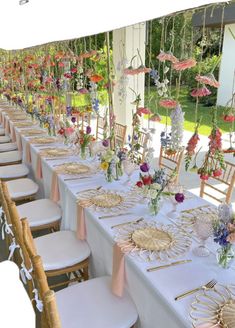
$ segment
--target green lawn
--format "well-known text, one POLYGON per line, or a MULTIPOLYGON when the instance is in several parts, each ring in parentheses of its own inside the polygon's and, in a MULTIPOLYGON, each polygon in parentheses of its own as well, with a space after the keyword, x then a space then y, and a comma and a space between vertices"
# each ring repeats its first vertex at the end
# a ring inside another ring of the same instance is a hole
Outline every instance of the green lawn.
MULTIPOLYGON (((181 88, 180 97, 180 102, 182 106, 183 111, 185 112, 185 116, 184 129, 193 132, 195 124, 194 122, 195 118, 195 103, 191 101, 188 97, 188 91, 186 87, 181 88)), ((211 128, 211 119, 212 107, 206 107, 199 103, 198 112, 198 117, 202 117, 201 124, 199 129, 199 133, 203 135, 209 135, 211 128)), ((221 117, 223 109, 219 107, 218 112, 218 117, 217 119, 219 128, 224 132, 229 132, 231 128, 231 123, 225 123, 221 117)), ((149 106, 152 110, 157 107, 156 106, 157 97, 156 88, 152 87, 150 93, 150 97, 151 101, 149 105, 148 102, 147 89, 146 92, 146 99, 145 104, 149 106)), ((162 118, 161 123, 165 124, 167 117, 167 110, 163 108, 159 108, 158 111, 162 118)), ((170 119, 168 115, 168 124, 170 124, 170 119)), ((169 110, 169 116, 171 111, 169 110)))

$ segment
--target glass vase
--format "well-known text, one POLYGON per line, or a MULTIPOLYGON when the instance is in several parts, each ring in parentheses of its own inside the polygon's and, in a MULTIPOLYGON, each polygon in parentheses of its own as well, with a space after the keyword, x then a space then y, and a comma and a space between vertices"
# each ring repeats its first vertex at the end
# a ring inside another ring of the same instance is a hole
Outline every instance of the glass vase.
POLYGON ((217 262, 221 267, 225 269, 229 268, 232 263, 233 259, 234 261, 235 254, 233 248, 231 244, 224 246, 218 249, 216 254, 217 262))
POLYGON ((86 154, 87 156, 86 151, 86 147, 81 147, 81 152, 80 153, 81 159, 85 160, 86 158, 86 154))
POLYGON ((106 176, 105 174, 107 182, 112 182, 114 180, 113 171, 111 166, 110 164, 106 172, 106 176))
POLYGON ((161 205, 161 199, 160 197, 156 197, 156 198, 150 200, 148 205, 149 207, 149 211, 151 215, 156 216, 158 213, 160 209, 161 205))

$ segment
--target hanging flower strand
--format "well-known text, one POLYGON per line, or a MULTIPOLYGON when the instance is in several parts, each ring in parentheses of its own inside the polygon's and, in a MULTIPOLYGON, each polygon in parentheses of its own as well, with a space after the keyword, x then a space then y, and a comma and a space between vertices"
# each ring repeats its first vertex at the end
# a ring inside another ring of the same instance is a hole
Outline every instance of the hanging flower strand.
POLYGON ((198 171, 198 175, 199 173, 202 180, 208 180, 210 176, 218 177, 221 176, 225 167, 224 162, 224 157, 222 149, 222 135, 221 130, 217 127, 216 114, 216 107, 213 114, 212 123, 212 128, 211 133, 208 138, 209 138, 209 148, 207 153, 206 153, 204 161, 201 167, 198 171))
MULTIPOLYGON (((194 133, 188 142, 186 149, 185 160, 185 170, 187 171, 189 167, 193 157, 196 153, 196 149, 197 145, 200 140, 199 134, 198 131, 200 124, 201 120, 199 120, 196 125, 194 133)), ((196 157, 195 159, 195 164, 193 168, 194 170, 196 167, 196 157)))

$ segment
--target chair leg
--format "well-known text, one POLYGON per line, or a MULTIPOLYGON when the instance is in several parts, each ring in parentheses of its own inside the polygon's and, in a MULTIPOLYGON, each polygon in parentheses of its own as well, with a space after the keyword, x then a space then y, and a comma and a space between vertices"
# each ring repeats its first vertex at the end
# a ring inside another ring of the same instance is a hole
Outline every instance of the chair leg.
POLYGON ((88 280, 89 280, 88 266, 86 267, 84 267, 83 270, 83 277, 85 281, 88 280))

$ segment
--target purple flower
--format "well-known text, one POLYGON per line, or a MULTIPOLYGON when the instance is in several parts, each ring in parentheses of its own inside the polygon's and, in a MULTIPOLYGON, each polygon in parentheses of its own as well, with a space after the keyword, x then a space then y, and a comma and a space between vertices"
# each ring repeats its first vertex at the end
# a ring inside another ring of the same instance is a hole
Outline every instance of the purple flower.
POLYGON ((86 134, 90 134, 91 132, 91 128, 92 127, 88 126, 86 128, 86 134))
POLYGON ((104 140, 103 140, 102 144, 104 147, 108 147, 109 143, 110 142, 106 139, 104 140))
POLYGON ((182 203, 184 201, 185 197, 183 193, 176 193, 175 195, 175 199, 178 203, 182 203))
POLYGON ((76 117, 72 117, 71 120, 72 123, 75 123, 76 121, 76 117))
POLYGON ((151 167, 147 164, 149 163, 144 162, 146 163, 144 163, 141 165, 140 166, 140 170, 143 172, 148 172, 150 168, 151 167))

